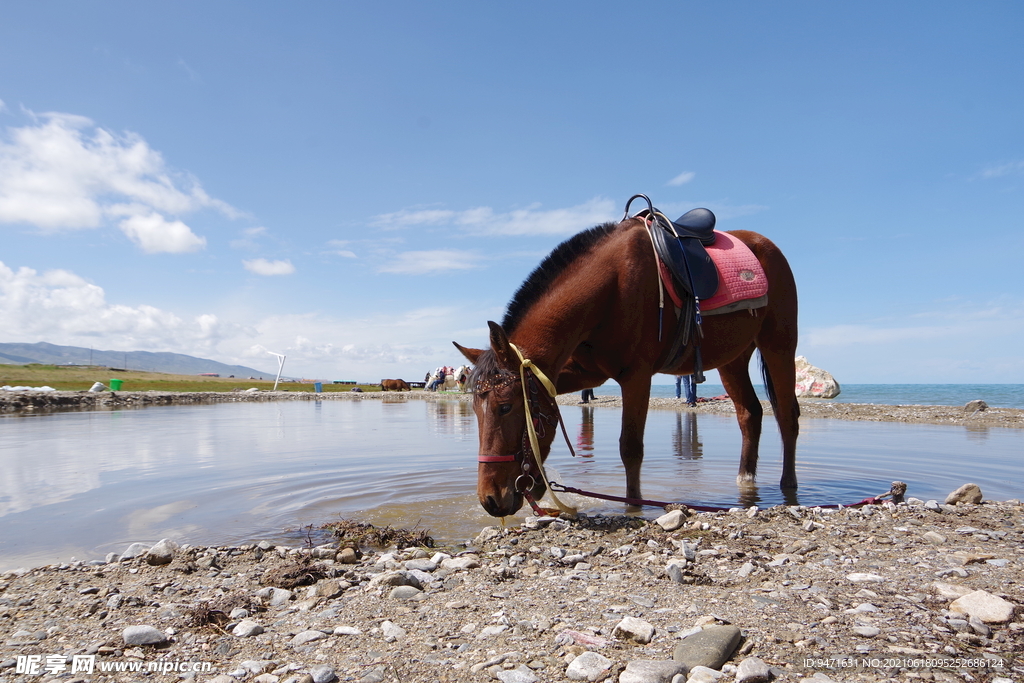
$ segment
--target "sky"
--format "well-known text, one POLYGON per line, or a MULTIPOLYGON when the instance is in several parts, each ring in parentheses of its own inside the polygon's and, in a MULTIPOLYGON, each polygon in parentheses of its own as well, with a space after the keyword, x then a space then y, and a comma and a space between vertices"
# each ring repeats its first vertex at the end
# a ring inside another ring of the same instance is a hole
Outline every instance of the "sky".
POLYGON ((521 3, 325 2, 0 2, 0 342, 51 342, 113 350, 171 351, 276 371, 274 352, 287 355, 285 375, 332 380, 418 379, 438 364, 461 364, 451 341, 480 348, 519 284, 552 248, 575 232, 621 216, 627 198, 641 191, 672 216, 703 205, 716 213, 719 228, 762 232, 784 251, 795 273, 800 295, 799 354, 845 383, 1024 383, 1024 286, 1021 281, 1024 229, 1024 4, 1008 2, 781 2, 521 3))

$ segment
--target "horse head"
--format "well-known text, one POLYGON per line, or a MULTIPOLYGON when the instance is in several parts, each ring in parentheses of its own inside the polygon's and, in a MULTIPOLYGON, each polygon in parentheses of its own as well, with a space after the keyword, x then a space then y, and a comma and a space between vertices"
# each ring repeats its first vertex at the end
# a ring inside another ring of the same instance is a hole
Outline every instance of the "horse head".
POLYGON ((549 451, 557 423, 554 401, 530 372, 526 372, 528 407, 524 393, 520 359, 502 327, 489 321, 491 348, 486 350, 465 348, 455 343, 456 348, 475 366, 471 378, 474 389, 473 408, 477 418, 479 435, 478 476, 478 498, 483 508, 493 516, 500 517, 514 514, 522 506, 526 490, 538 501, 546 491, 539 469, 549 451), (533 419, 541 453, 535 454, 530 444, 527 426, 527 407, 533 419))

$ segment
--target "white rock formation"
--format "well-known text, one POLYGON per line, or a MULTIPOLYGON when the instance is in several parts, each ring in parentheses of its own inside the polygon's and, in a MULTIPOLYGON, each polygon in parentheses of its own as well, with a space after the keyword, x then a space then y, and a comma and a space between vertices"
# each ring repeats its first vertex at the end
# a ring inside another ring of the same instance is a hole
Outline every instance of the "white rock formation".
POLYGON ((840 394, 841 390, 839 384, 830 373, 810 364, 805 357, 799 355, 796 359, 796 383, 795 388, 797 397, 812 398, 834 398, 840 394))

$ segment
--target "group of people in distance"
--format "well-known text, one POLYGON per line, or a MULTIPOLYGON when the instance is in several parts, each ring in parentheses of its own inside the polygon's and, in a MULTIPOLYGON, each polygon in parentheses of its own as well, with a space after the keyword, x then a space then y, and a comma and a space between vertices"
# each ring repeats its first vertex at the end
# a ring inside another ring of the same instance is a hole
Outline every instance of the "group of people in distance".
MULTIPOLYGON (((687 405, 692 407, 697 406, 696 383, 691 375, 677 375, 675 382, 675 399, 682 399, 683 385, 685 385, 685 396, 687 405)), ((594 393, 593 389, 583 389, 581 397, 581 403, 588 404, 594 397, 594 393)))

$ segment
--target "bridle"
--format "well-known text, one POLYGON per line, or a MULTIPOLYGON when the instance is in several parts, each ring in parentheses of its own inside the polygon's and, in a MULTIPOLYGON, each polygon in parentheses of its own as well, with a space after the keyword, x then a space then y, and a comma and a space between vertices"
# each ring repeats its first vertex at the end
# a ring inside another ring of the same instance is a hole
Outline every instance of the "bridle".
POLYGON ((526 420, 519 451, 511 454, 478 454, 478 462, 483 464, 514 462, 520 462, 521 472, 514 484, 514 489, 523 495, 539 517, 546 514, 529 491, 537 484, 532 472, 535 466, 550 494, 552 500, 560 511, 575 516, 577 509, 560 501, 552 489, 541 461, 539 438, 546 436, 545 423, 551 426, 560 425, 570 452, 575 455, 556 401, 557 391, 550 379, 514 345, 509 343, 519 359, 519 373, 504 371, 477 383, 475 391, 480 393, 517 384, 522 387, 526 420), (543 386, 550 401, 549 408, 542 407, 541 393, 538 383, 543 386), (553 414, 545 414, 545 410, 550 410, 553 414))

